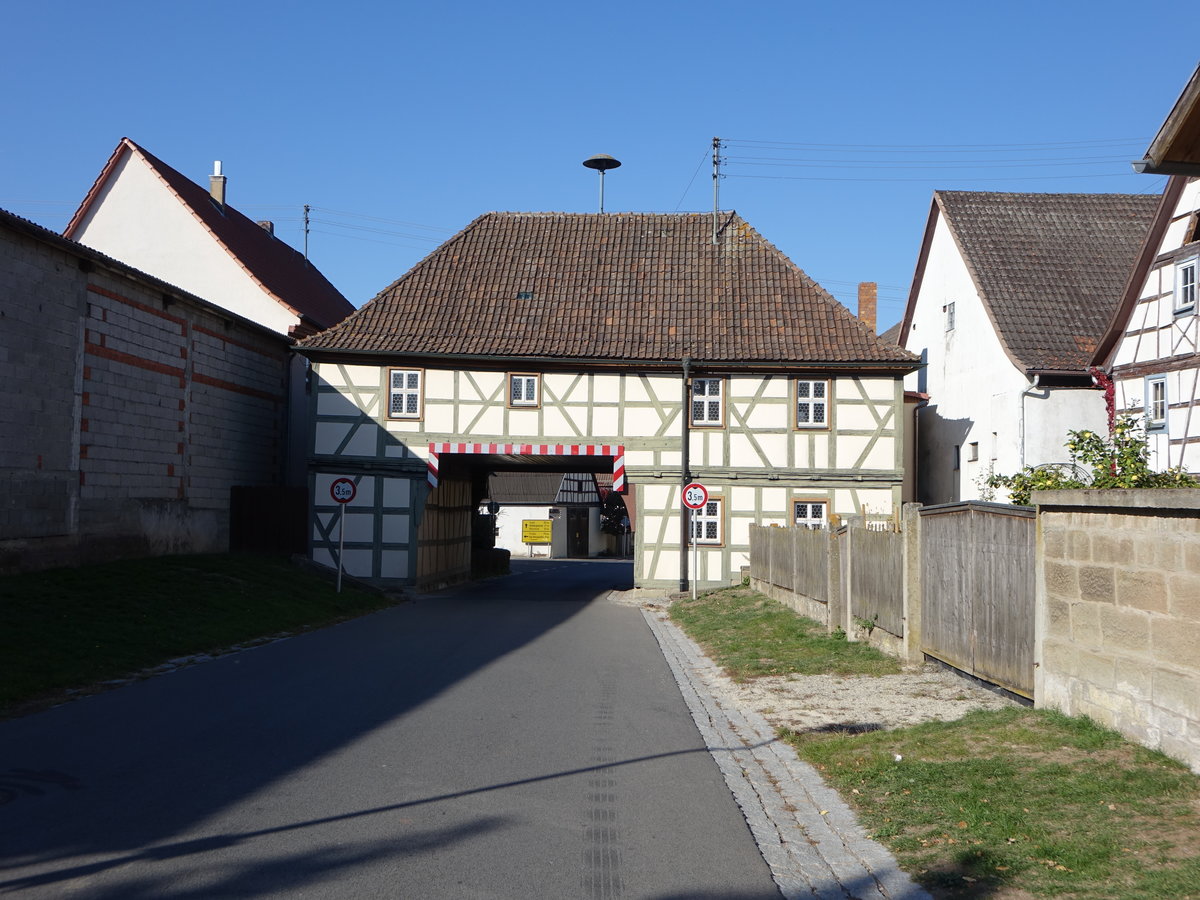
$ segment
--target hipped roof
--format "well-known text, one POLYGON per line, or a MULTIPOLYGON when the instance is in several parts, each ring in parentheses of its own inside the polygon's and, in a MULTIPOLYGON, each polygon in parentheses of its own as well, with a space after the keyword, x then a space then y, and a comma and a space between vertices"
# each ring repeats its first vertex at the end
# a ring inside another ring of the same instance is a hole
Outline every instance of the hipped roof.
POLYGON ((123 155, 127 153, 137 155, 147 165, 211 235, 264 291, 291 312, 307 321, 308 330, 326 328, 342 320, 355 309, 353 305, 300 253, 228 204, 221 207, 212 199, 209 190, 195 183, 126 137, 122 139, 64 231, 65 237, 73 239, 102 193, 123 155))
POLYGON ((904 321, 902 340, 907 340, 937 218, 943 217, 967 267, 1002 346, 1016 367, 1027 374, 1084 372, 1121 298, 1130 269, 1151 223, 1158 197, 1123 194, 1073 194, 936 191, 904 321))
POLYGON ((713 244, 711 215, 628 213, 592 214, 494 212, 482 215, 341 324, 303 342, 302 350, 352 353, 609 361, 676 362, 689 356, 699 364, 786 364, 798 366, 834 363, 912 370, 916 357, 883 341, 734 212, 720 214, 718 242, 713 244))

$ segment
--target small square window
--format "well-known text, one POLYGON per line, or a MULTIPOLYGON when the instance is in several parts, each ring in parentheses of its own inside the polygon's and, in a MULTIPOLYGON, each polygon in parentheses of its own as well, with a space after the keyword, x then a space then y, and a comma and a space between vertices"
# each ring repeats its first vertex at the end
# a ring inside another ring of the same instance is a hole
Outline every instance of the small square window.
POLYGON ((816 530, 824 528, 827 523, 827 501, 812 501, 802 500, 793 502, 793 511, 794 525, 816 530))
POLYGON ((695 378, 692 383, 691 406, 691 423, 697 426, 722 426, 724 421, 723 400, 723 378, 695 378))
POLYGON ((526 374, 509 374, 509 406, 514 407, 536 407, 540 405, 539 376, 526 374))
POLYGON ((829 380, 797 379, 796 384, 796 428, 823 428, 828 426, 828 412, 829 380))
POLYGON ((691 526, 693 542, 699 544, 720 545, 722 541, 723 529, 722 498, 710 498, 704 507, 694 512, 691 526))
POLYGON ((389 393, 388 416, 392 418, 400 418, 419 419, 422 414, 422 370, 390 369, 389 374, 389 393))

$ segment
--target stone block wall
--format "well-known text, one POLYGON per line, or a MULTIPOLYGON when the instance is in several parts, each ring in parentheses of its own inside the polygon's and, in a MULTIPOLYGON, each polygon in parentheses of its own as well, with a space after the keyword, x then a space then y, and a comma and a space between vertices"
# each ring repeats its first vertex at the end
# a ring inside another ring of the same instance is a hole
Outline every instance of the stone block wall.
POLYGON ((1200 773, 1200 490, 1041 491, 1033 496, 1039 511, 1035 697, 1038 706, 1058 709, 1069 715, 1084 715, 1183 761, 1200 773))
POLYGON ((229 315, 220 308, 30 224, 0 216, 0 573, 128 555, 226 550, 230 489, 240 485, 278 485, 281 479, 289 352, 287 339, 229 315))

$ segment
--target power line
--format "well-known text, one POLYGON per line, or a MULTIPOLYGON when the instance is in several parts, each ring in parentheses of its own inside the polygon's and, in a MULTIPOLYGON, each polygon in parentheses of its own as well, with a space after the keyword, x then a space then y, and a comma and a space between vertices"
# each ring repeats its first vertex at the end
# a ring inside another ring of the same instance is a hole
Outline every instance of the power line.
MULTIPOLYGON (((881 177, 871 178, 805 176, 761 175, 734 173, 726 173, 726 177, 777 180, 831 181, 836 182, 935 182, 945 180, 934 176, 913 178, 900 177, 890 178, 881 177)), ((1134 174, 1130 173, 1098 173, 1094 174, 1026 176, 1015 175, 993 178, 969 178, 973 182, 1001 182, 1039 180, 1052 180, 1121 177, 1134 174)), ((958 176, 960 180, 965 176, 958 176)))
POLYGON ((1126 146, 1144 147, 1148 142, 1147 138, 1107 139, 1088 141, 1065 141, 1013 144, 927 144, 923 145, 851 144, 810 143, 733 139, 722 138, 725 144, 749 144, 775 148, 796 148, 825 150, 836 149, 853 152, 864 152, 880 150, 903 152, 923 152, 931 150, 965 152, 989 152, 1003 148, 1010 150, 1047 150, 1057 148, 1066 149, 1088 147, 1096 148, 1126 146))

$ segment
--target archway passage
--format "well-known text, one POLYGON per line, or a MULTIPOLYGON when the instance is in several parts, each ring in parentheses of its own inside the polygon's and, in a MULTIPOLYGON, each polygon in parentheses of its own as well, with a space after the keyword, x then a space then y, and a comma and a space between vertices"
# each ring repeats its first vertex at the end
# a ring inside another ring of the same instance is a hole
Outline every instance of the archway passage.
POLYGON ((439 485, 440 454, 480 454, 494 456, 548 457, 612 457, 613 490, 623 494, 626 489, 624 450, 623 445, 482 443, 430 443, 427 478, 432 489, 439 485))

